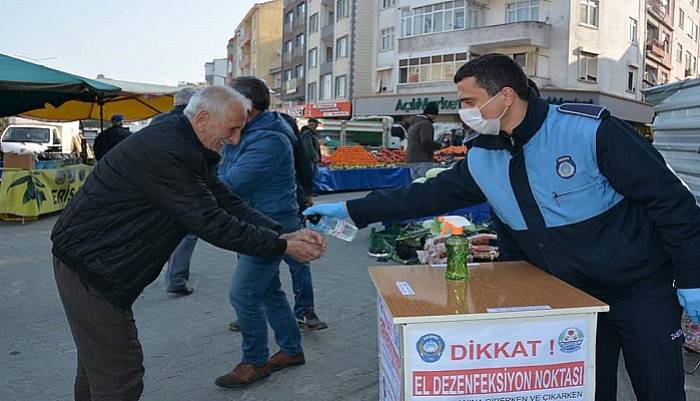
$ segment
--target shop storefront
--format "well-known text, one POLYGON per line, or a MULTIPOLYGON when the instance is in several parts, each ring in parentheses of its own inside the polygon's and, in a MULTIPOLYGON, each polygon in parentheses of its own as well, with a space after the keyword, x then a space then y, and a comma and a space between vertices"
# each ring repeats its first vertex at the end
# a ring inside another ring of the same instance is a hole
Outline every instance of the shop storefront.
POLYGON ((301 105, 293 105, 280 109, 279 111, 284 112, 296 118, 350 118, 352 115, 352 103, 349 101, 339 101, 337 102, 327 102, 313 103, 301 105))
MULTIPOLYGON (((381 96, 366 97, 355 99, 353 103, 353 116, 382 115, 396 117, 410 116, 420 113, 429 102, 436 102, 440 111, 441 121, 458 121, 459 103, 456 92, 442 93, 381 96)), ((540 94, 552 104, 573 103, 586 103, 603 105, 607 107, 612 114, 636 126, 648 124, 653 120, 653 111, 651 105, 609 94, 593 91, 586 91, 559 89, 542 89, 540 94)))

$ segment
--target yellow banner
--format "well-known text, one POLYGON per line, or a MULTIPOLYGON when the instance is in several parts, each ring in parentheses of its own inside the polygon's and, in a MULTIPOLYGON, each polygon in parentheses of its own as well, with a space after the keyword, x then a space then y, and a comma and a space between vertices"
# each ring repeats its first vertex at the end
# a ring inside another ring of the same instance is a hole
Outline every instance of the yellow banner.
POLYGON ((40 215, 61 210, 66 206, 68 202, 83 184, 92 170, 92 166, 78 164, 55 169, 27 170, 3 170, 2 181, 0 185, 0 214, 6 214, 23 217, 36 217, 40 215))

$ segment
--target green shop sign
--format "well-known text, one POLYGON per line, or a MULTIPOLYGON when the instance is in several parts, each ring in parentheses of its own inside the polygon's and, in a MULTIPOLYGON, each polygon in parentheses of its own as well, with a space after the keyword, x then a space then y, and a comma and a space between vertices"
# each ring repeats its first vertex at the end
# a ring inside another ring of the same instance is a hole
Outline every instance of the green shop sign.
POLYGON ((398 99, 394 110, 399 111, 408 112, 421 111, 431 102, 435 102, 440 110, 458 110, 459 106, 459 100, 446 98, 444 96, 439 99, 435 98, 431 99, 427 97, 422 98, 414 97, 410 101, 403 99, 398 99))

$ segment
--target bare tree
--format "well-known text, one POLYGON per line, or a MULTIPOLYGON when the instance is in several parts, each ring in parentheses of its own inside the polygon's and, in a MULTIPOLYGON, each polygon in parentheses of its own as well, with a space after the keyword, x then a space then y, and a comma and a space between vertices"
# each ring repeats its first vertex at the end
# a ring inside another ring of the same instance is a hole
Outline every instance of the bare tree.
POLYGON ((0 117, 0 132, 1 134, 4 130, 9 124, 9 119, 6 117, 0 117))

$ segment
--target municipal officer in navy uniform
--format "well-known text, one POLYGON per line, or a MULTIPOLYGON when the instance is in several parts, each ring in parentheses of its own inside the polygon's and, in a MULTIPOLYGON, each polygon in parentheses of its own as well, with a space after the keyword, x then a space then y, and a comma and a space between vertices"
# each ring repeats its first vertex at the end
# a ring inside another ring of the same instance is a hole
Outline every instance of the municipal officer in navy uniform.
POLYGON ((436 215, 487 201, 495 212, 499 234, 501 260, 525 260, 570 284, 608 303, 612 309, 598 317, 596 368, 596 401, 616 400, 618 358, 621 350, 638 400, 665 401, 685 400, 680 324, 681 306, 685 307, 693 320, 700 321, 700 211, 691 193, 665 163, 661 155, 626 123, 612 116, 604 107, 586 104, 550 105, 531 88, 523 71, 510 57, 500 54, 487 54, 470 61, 460 68, 454 78, 461 103, 460 117, 464 123, 479 133, 465 159, 433 180, 401 189, 374 191, 364 198, 311 207, 304 214, 318 214, 351 219, 361 228, 378 221, 436 215))

